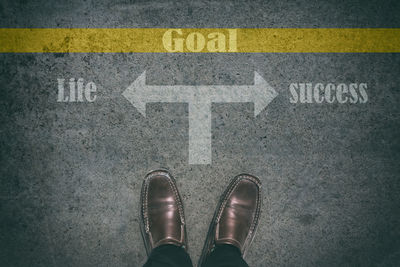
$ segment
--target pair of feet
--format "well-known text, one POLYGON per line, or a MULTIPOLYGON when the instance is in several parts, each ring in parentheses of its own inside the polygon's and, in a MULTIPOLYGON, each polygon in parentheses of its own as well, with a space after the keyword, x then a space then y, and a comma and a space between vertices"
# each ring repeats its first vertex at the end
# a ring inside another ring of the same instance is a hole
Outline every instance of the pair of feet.
MULTIPOLYGON (((233 178, 222 195, 210 225, 206 240, 200 259, 199 266, 202 266, 205 259, 217 245, 223 244, 227 244, 235 246, 240 250, 243 258, 253 238, 258 224, 261 205, 261 184, 259 178, 246 174, 242 174, 233 178)), ((171 244, 182 247, 187 250, 186 222, 185 221, 182 201, 180 196, 174 179, 167 170, 156 170, 147 174, 143 183, 140 202, 141 206, 140 218, 142 235, 148 256, 153 248, 166 244, 171 244)))

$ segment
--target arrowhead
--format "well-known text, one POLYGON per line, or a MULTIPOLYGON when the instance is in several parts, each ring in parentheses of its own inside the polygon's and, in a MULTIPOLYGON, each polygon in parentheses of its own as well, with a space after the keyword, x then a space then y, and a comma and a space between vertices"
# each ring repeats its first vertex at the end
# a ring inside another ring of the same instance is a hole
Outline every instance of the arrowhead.
POLYGON ((254 74, 254 85, 255 89, 254 102, 254 116, 256 116, 274 99, 278 94, 267 82, 264 78, 255 71, 254 74))
POLYGON ((146 85, 146 71, 145 71, 124 91, 122 94, 145 118, 146 116, 146 103, 142 100, 141 93, 146 85))

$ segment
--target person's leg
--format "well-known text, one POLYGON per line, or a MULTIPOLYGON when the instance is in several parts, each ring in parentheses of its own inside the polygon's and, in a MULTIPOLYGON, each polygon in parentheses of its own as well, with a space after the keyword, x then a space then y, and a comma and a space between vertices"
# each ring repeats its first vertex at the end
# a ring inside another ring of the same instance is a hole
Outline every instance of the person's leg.
POLYGON ((185 250, 181 247, 176 246, 174 245, 168 244, 166 245, 162 245, 153 249, 144 267, 193 267, 192 262, 189 256, 185 250))
POLYGON ((247 174, 243 174, 235 177, 228 186, 221 198, 211 223, 199 262, 198 267, 238 267, 247 266, 243 259, 253 239, 258 223, 261 206, 261 183, 258 178, 247 174))
POLYGON ((242 257, 240 249, 232 245, 226 244, 222 244, 224 245, 217 245, 207 258, 205 260, 203 267, 248 267, 247 263, 246 263, 242 257))
POLYGON ((191 267, 192 263, 186 250, 187 249, 186 226, 184 217, 182 201, 176 186, 174 178, 165 170, 158 170, 149 173, 145 178, 142 188, 140 201, 141 205, 140 220, 141 231, 146 251, 149 258, 145 266, 148 267, 156 267, 160 266, 171 267, 179 266, 180 267, 191 267))

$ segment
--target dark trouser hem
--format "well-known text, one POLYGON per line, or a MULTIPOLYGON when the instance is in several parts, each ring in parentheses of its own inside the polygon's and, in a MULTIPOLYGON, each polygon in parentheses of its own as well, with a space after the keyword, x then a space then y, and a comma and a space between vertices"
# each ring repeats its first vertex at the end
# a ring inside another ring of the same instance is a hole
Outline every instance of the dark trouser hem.
MULTIPOLYGON (((187 252, 181 247, 173 245, 163 245, 153 249, 144 267, 193 267, 192 262, 187 252)), ((236 247, 232 245, 225 244, 223 245, 217 245, 215 249, 210 253, 202 267, 248 267, 247 263, 242 258, 240 250, 236 247)))
POLYGON ((242 257, 239 249, 232 245, 225 244, 221 245, 217 245, 216 247, 210 254, 206 259, 202 267, 249 267, 242 257))
POLYGON ((189 256, 185 250, 181 247, 175 245, 171 245, 162 245, 153 249, 147 261, 143 267, 193 267, 192 262, 189 256))

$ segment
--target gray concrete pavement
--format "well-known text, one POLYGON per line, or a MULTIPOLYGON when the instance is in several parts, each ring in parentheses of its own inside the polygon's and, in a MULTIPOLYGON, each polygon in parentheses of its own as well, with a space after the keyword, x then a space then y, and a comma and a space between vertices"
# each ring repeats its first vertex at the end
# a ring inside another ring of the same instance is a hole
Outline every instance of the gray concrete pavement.
MULTIPOLYGON (((399 108, 400 54, 0 54, 0 147, 0 193, 0 266, 140 266, 146 259, 138 225, 138 205, 141 182, 147 171, 161 167, 167 167, 176 178, 185 205, 191 257, 197 262, 217 200, 230 178, 242 172, 248 172, 260 177, 263 183, 263 208, 259 229, 247 258, 249 266, 398 266, 400 262, 400 164, 399 108), (256 70, 279 94, 258 117, 253 117, 253 105, 249 103, 212 104, 212 165, 188 165, 188 104, 148 104, 145 119, 121 94, 145 69, 148 84, 226 85, 251 84, 256 70), (312 104, 290 103, 289 84, 302 82, 323 83, 367 83, 368 102, 364 104, 312 104), (72 77, 93 81, 97 84, 97 100, 92 103, 57 103, 57 79, 72 77)), ((158 1, 92 1, 60 3, 0 1, 0 27, 400 27, 399 4, 395 2, 343 3, 310 1, 283 3, 278 2, 200 1, 176 3, 158 1)))

